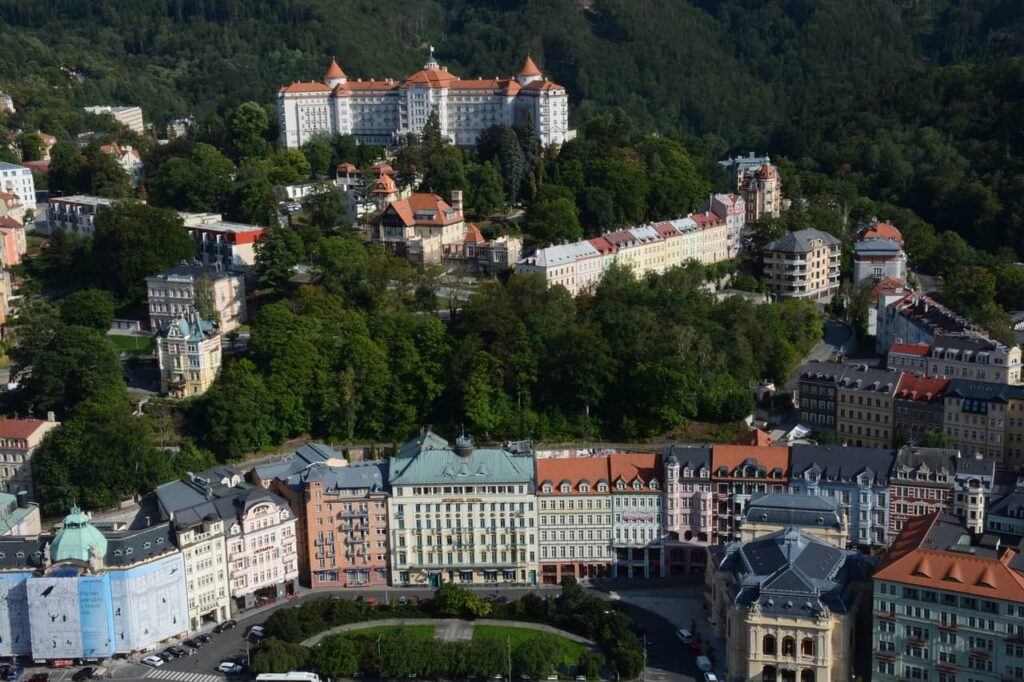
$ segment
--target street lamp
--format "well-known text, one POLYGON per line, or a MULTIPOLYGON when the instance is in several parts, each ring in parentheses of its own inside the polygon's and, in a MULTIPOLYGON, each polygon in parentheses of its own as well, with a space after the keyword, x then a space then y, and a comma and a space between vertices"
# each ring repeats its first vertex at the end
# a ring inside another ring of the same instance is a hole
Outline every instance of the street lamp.
POLYGON ((646 634, 643 637, 643 672, 642 674, 643 682, 646 682, 647 662, 647 649, 646 634))
POLYGON ((383 633, 378 635, 376 642, 377 647, 378 659, 379 679, 383 680, 382 656, 381 653, 381 641, 383 633))

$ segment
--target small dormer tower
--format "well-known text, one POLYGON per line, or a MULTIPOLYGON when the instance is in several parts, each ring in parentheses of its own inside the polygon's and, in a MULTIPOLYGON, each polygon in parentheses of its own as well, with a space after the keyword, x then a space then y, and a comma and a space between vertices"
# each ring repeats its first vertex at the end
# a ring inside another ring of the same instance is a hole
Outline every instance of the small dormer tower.
POLYGON ((541 80, 543 76, 540 70, 532 59, 528 54, 516 77, 517 81, 522 87, 534 81, 541 80))
POLYGON ((338 85, 346 84, 348 78, 333 56, 331 62, 324 76, 324 83, 332 89, 338 85))

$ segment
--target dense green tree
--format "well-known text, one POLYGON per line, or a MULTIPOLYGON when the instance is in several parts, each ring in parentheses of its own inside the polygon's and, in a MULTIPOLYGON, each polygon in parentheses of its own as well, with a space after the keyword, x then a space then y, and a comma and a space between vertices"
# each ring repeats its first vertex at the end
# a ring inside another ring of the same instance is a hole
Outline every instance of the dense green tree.
POLYGON ((288 184, 304 182, 309 179, 312 171, 310 164, 302 150, 279 147, 270 156, 271 170, 268 177, 273 184, 288 184))
POLYGON ((109 292, 98 289, 91 289, 74 292, 60 302, 60 320, 67 325, 77 325, 91 328, 105 334, 113 323, 115 312, 115 301, 109 292))
POLYGON ((211 145, 197 142, 192 148, 189 156, 174 156, 163 162, 147 180, 151 202, 157 205, 195 211, 217 211, 225 208, 233 189, 233 176, 236 168, 232 161, 211 145))
POLYGON ((146 205, 138 202, 115 203, 97 216, 93 252, 101 276, 114 295, 125 301, 139 301, 145 295, 145 277, 195 256, 195 245, 182 226, 182 219, 173 211, 146 205))
POLYGON ((131 178, 113 155, 97 151, 89 158, 88 171, 90 181, 89 193, 99 196, 120 199, 132 197, 134 191, 131 178))
POLYGON ((313 176, 322 178, 327 176, 334 169, 330 166, 333 155, 333 150, 327 138, 323 137, 315 137, 302 145, 301 150, 308 162, 313 176))
POLYGON ((261 281, 274 288, 281 288, 293 274, 294 267, 305 258, 305 249, 300 236, 292 230, 279 227, 272 227, 264 232, 263 236, 256 246, 256 265, 261 281))
POLYGON ((273 442, 274 416, 270 409, 272 399, 255 365, 245 359, 230 363, 222 370, 222 376, 204 397, 203 431, 207 444, 220 459, 237 457, 250 452, 257 451, 273 442))
POLYGON ((234 178, 234 187, 228 208, 228 214, 230 218, 241 222, 262 225, 269 225, 275 220, 277 199, 268 175, 268 170, 266 162, 254 162, 250 159, 245 159, 239 167, 234 178))
POLYGON ((339 226, 345 221, 347 213, 346 196, 334 183, 322 183, 304 198, 303 205, 308 214, 310 224, 322 233, 330 232, 339 226))
POLYGON ((51 149, 51 161, 48 174, 51 189, 69 195, 90 191, 89 165, 87 160, 71 142, 61 140, 51 149))
POLYGON ((575 205, 570 200, 562 198, 539 201, 532 204, 527 213, 527 226, 530 233, 540 244, 546 244, 570 242, 583 238, 583 231, 578 218, 575 205))
POLYGON ((487 161, 482 164, 469 164, 466 174, 467 184, 467 193, 466 202, 472 211, 481 216, 489 216, 495 214, 505 203, 505 197, 503 191, 501 177, 491 162, 487 161))
POLYGON ((20 151, 22 161, 37 161, 43 158, 44 150, 43 142, 38 132, 28 131, 20 134, 17 138, 17 144, 20 151))
POLYGON ((247 157, 265 157, 269 145, 267 139, 269 128, 269 121, 267 113, 263 106, 256 102, 249 101, 241 104, 234 109, 227 117, 227 126, 231 147, 237 160, 247 157))

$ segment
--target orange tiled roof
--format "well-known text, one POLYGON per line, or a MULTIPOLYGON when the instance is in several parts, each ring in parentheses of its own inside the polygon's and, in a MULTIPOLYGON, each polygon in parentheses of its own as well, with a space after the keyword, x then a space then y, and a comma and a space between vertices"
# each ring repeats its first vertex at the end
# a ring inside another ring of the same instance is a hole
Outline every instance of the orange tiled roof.
POLYGON ((720 467, 725 466, 731 476, 733 471, 749 459, 753 459, 765 469, 769 474, 775 469, 781 469, 783 477, 789 477, 789 449, 784 447, 771 447, 740 445, 713 445, 712 450, 712 471, 716 472, 720 467))
POLYGON ((337 173, 354 174, 359 172, 359 169, 353 164, 347 162, 343 162, 337 166, 336 171, 337 173))
POLYGON ((407 199, 394 201, 389 204, 385 212, 392 211, 398 215, 406 226, 419 225, 427 225, 438 226, 447 225, 463 220, 461 212, 455 210, 438 195, 427 193, 415 193, 407 199))
POLYGON ((931 402, 935 400, 942 401, 950 380, 920 376, 915 374, 904 373, 901 377, 896 389, 895 398, 899 399, 931 402))
POLYGON ((618 453, 610 456, 610 474, 612 482, 621 479, 626 483, 630 483, 639 478, 643 485, 642 490, 648 491, 650 481, 655 480, 662 481, 661 455, 657 453, 618 453))
POLYGON ((874 575, 873 579, 892 581, 932 589, 952 591, 971 595, 1011 601, 1024 601, 1024 576, 1009 567, 1008 563, 1017 553, 1011 549, 1005 549, 999 557, 987 557, 929 547, 930 537, 937 526, 946 523, 961 523, 953 519, 945 519, 937 512, 932 514, 911 518, 887 551, 874 575))
POLYGON ((398 190, 395 182, 388 174, 381 174, 376 181, 373 192, 379 194, 389 194, 396 193, 398 190))
POLYGON ((599 481, 605 481, 611 484, 608 456, 591 457, 548 458, 536 460, 536 478, 538 489, 546 482, 550 482, 553 488, 553 494, 560 493, 559 486, 563 481, 569 481, 571 488, 570 493, 579 494, 579 483, 585 481, 591 486, 591 493, 596 492, 596 486, 599 481))
POLYGON ((403 85, 407 86, 419 84, 425 85, 429 87, 450 87, 455 82, 459 80, 458 77, 441 68, 425 68, 408 77, 403 85))
POLYGON ((741 445, 761 447, 773 446, 773 442, 770 435, 762 429, 756 428, 748 434, 733 442, 734 445, 741 445))
POLYGON ((921 342, 914 344, 895 342, 890 348, 890 353, 895 353, 920 356, 928 355, 929 351, 929 345, 925 343, 921 342))
POLYGON ((524 90, 564 90, 564 87, 549 80, 537 80, 529 83, 524 86, 522 86, 524 90))
POLYGON ((290 94, 319 93, 327 93, 331 90, 326 84, 315 82, 297 82, 290 85, 281 87, 279 93, 290 94))
POLYGON ((0 438, 17 439, 24 439, 29 437, 36 432, 39 427, 47 422, 37 419, 0 419, 0 438))
POLYGON ((902 246, 904 242, 900 231, 893 225, 887 222, 879 222, 863 231, 858 237, 859 240, 865 240, 873 238, 880 238, 892 241, 902 246))
POLYGON ((13 218, 8 216, 0 217, 0 228, 17 229, 23 229, 23 225, 13 218))
POLYGON ((347 77, 333 56, 331 62, 324 76, 324 79, 345 78, 347 77))
POLYGON ((464 242, 481 243, 485 241, 479 229, 472 223, 468 223, 466 234, 464 238, 464 242))
POLYGON ((540 70, 532 59, 528 53, 518 75, 525 76, 541 76, 542 74, 540 70))

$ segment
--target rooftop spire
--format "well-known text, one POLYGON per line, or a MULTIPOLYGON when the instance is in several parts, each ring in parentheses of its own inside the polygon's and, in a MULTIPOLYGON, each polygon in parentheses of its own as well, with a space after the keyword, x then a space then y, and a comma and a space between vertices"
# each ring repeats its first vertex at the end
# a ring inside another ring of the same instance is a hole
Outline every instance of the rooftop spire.
POLYGON ((532 59, 530 55, 528 54, 520 70, 518 75, 523 76, 541 76, 542 74, 540 70, 532 59))

